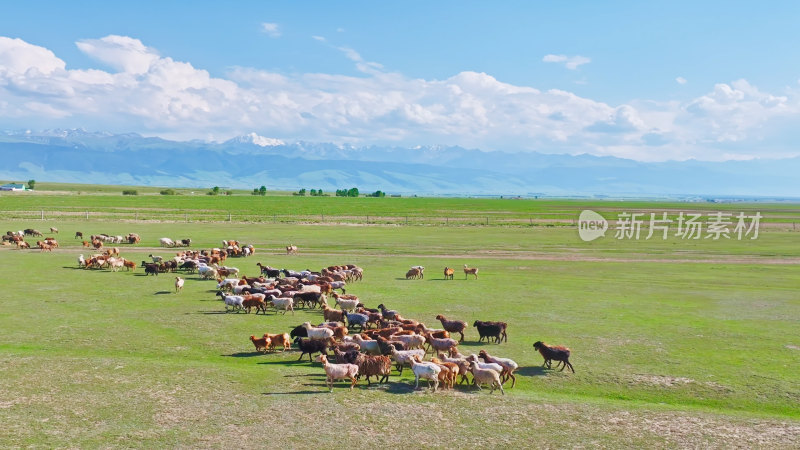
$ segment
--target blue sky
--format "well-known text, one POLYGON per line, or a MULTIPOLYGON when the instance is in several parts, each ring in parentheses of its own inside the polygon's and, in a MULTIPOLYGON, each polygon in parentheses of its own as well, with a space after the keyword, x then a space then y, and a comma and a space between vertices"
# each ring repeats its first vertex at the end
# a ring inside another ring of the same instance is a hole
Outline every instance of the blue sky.
POLYGON ((800 2, 777 2, 756 6, 750 2, 301 2, 262 1, 216 2, 30 2, 7 3, 0 19, 0 128, 82 127, 91 130, 132 131, 169 138, 223 140, 246 132, 286 141, 307 140, 368 145, 459 145, 475 149, 611 155, 643 160, 686 159, 736 159, 797 156, 795 124, 800 117, 800 42, 794 30, 800 16, 800 2))

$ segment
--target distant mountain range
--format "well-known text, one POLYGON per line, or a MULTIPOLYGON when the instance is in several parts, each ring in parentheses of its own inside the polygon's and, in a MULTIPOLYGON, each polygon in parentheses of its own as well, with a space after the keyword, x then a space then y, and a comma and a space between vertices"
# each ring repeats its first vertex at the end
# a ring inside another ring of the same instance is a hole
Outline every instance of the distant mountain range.
POLYGON ((179 187, 206 187, 217 186, 250 189, 264 185, 269 189, 294 190, 302 188, 332 191, 341 188, 358 187, 361 192, 380 190, 389 193, 429 195, 479 195, 657 197, 689 198, 694 197, 800 197, 800 158, 789 159, 712 162, 693 161, 646 163, 612 157, 493 151, 435 146, 411 148, 374 146, 360 147, 304 142, 287 143, 252 133, 220 143, 197 141, 173 141, 134 134, 114 134, 76 129, 33 132, 0 131, 0 154, 4 163, 0 168, 0 179, 22 181, 33 179, 37 181, 179 187))

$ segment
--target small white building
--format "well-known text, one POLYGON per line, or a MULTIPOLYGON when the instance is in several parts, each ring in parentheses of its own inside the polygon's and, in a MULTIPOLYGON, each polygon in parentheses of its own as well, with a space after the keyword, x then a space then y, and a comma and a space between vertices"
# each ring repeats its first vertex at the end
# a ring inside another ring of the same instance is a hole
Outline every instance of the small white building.
POLYGON ((23 191, 27 190, 24 184, 10 183, 8 183, 1 186, 0 187, 0 191, 23 191))

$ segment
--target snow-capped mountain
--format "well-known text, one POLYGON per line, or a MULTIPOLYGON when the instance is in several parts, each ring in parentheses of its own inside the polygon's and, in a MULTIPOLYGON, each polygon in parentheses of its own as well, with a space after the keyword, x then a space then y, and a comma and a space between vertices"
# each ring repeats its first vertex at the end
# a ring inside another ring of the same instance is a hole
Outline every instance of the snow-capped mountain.
POLYGON ((359 147, 326 143, 299 142, 289 143, 252 133, 222 142, 174 141, 132 133, 117 134, 79 130, 14 131, 0 132, 0 150, 4 163, 0 169, 0 180, 27 180, 32 178, 40 181, 196 187, 219 185, 248 189, 263 185, 271 189, 319 188, 330 191, 340 188, 358 187, 363 192, 379 189, 388 193, 473 195, 482 194, 580 196, 592 195, 629 196, 739 196, 800 197, 796 176, 800 169, 800 158, 717 162, 694 161, 647 163, 612 157, 559 155, 525 152, 486 151, 442 146, 420 146, 412 148, 380 146, 359 147))

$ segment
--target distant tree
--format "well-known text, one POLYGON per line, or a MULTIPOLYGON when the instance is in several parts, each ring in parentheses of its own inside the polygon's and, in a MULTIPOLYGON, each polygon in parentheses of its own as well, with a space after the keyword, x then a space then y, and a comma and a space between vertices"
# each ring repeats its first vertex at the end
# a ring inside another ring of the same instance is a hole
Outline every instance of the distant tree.
POLYGON ((224 195, 229 196, 233 195, 233 191, 229 190, 224 193, 226 194, 224 195))
POLYGON ((138 191, 137 190, 129 189, 127 190, 123 190, 122 193, 124 195, 138 195, 138 191))
POLYGON ((214 186, 208 193, 208 195, 219 195, 220 191, 220 189, 218 186, 214 186))
POLYGON ((310 191, 310 195, 313 196, 317 196, 317 192, 315 188, 314 190, 313 187, 310 191))
POLYGON ((371 197, 385 197, 385 193, 379 190, 371 194, 368 195, 371 197))
POLYGON ((261 196, 265 196, 267 191, 266 187, 263 184, 259 189, 259 193, 261 196))
POLYGON ((350 197, 358 197, 359 195, 359 191, 357 188, 353 187, 347 191, 347 196, 350 197))
POLYGON ((27 189, 32 190, 36 189, 35 188, 36 181, 33 179, 32 179, 28 181, 28 184, 27 189))
POLYGON ((176 192, 172 189, 164 189, 166 190, 161 190, 160 193, 162 195, 176 195, 176 192))
POLYGON ((251 194, 252 195, 259 195, 259 191, 258 188, 254 188, 251 194))
POLYGON ((326 194, 324 194, 322 189, 318 189, 317 191, 317 195, 319 196, 323 196, 326 194))

